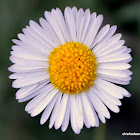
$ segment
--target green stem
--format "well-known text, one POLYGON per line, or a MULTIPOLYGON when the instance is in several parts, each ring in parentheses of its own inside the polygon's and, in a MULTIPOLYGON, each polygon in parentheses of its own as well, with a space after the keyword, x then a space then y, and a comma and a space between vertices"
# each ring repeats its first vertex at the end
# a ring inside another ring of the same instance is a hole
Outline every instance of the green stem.
POLYGON ((94 140, 105 140, 106 138, 105 139, 106 131, 106 124, 102 124, 100 121, 100 126, 96 128, 94 128, 93 139, 94 140))

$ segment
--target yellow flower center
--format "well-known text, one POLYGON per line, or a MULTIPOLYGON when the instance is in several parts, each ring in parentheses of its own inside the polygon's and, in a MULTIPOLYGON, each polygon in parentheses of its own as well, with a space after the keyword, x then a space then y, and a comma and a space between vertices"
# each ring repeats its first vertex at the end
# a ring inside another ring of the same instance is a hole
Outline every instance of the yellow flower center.
POLYGON ((96 59, 92 51, 89 49, 83 44, 72 42, 70 42, 63 45, 59 45, 59 47, 54 49, 50 54, 49 57, 49 66, 48 71, 50 75, 50 80, 54 87, 59 89, 61 92, 66 93, 72 94, 73 93, 80 93, 87 90, 92 86, 94 81, 96 77, 96 70, 97 66, 96 59))

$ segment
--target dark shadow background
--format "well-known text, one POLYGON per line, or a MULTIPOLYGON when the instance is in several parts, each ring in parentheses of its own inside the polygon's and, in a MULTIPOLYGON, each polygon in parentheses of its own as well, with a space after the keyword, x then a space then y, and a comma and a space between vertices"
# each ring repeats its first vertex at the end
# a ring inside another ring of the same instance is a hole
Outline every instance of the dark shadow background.
POLYGON ((140 83, 139 85, 140 79, 140 18, 140 0, 0 0, 0 140, 57 140, 63 139, 72 140, 92 140, 131 140, 140 139, 140 136, 122 136, 123 132, 140 132, 140 83), (100 123, 100 127, 88 129, 84 128, 79 135, 75 135, 69 126, 68 130, 64 133, 61 132, 61 130, 56 131, 54 128, 50 130, 48 128, 48 122, 42 126, 39 123, 40 115, 32 119, 24 110, 26 103, 19 104, 15 98, 15 94, 16 90, 11 87, 12 80, 9 80, 8 77, 10 74, 7 69, 11 64, 9 59, 11 48, 13 44, 11 40, 14 38, 18 38, 16 36, 28 23, 30 19, 35 20, 37 23, 40 16, 44 17, 44 11, 47 10, 58 7, 63 11, 66 6, 82 8, 85 10, 86 8, 90 8, 91 12, 95 11, 99 14, 104 14, 104 21, 103 25, 108 23, 112 25, 118 25, 117 32, 121 32, 123 35, 122 39, 126 41, 126 45, 132 49, 132 53, 133 61, 131 62, 132 66, 131 70, 133 71, 132 81, 131 81, 130 85, 124 87, 132 94, 132 98, 123 98, 120 114, 111 113, 111 119, 105 124, 100 123))

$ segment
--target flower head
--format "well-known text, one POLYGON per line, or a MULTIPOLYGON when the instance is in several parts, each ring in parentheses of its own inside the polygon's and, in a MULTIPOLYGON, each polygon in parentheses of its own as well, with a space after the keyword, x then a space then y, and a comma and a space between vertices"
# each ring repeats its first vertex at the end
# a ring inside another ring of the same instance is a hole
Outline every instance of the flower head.
POLYGON ((40 122, 42 125, 50 118, 49 128, 55 127, 57 129, 61 127, 63 132, 66 131, 70 121, 73 131, 78 135, 85 124, 87 128, 99 126, 99 119, 104 123, 106 122, 105 118, 109 119, 110 115, 108 108, 118 114, 121 103, 120 99, 131 96, 129 92, 123 88, 114 84, 127 85, 130 81, 132 72, 128 69, 131 67, 129 63, 132 59, 130 54, 131 50, 124 45, 125 41, 120 39, 122 35, 119 33, 114 35, 117 27, 115 26, 106 25, 100 29, 103 19, 103 15, 97 15, 95 12, 91 14, 89 8, 85 11, 81 9, 66 7, 63 15, 59 8, 54 9, 50 12, 46 11, 45 14, 46 19, 40 18, 40 25, 31 20, 26 28, 23 29, 23 34, 19 32, 18 36, 19 40, 14 39, 13 41, 16 45, 12 46, 12 49, 10 59, 14 64, 8 69, 15 74, 11 74, 9 78, 15 80, 12 85, 15 88, 20 88, 15 95, 19 102, 24 102, 33 99, 26 105, 25 109, 32 117, 38 115, 43 111, 40 122))

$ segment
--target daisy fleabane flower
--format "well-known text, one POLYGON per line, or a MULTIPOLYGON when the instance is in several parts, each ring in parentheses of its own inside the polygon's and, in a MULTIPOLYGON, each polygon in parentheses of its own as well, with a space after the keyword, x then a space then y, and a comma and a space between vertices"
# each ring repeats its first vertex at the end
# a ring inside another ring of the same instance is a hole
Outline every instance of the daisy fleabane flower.
POLYGON ((25 107, 25 111, 29 113, 33 117, 43 112, 40 120, 40 124, 44 124, 49 118, 49 126, 50 130, 54 126, 56 130, 60 128, 64 132, 68 127, 70 122, 73 130, 76 134, 79 134, 84 125, 88 128, 93 127, 99 127, 99 118, 103 124, 104 122, 111 117, 108 109, 118 114, 121 103, 120 99, 124 97, 130 97, 131 95, 127 90, 117 85, 127 85, 130 81, 132 72, 128 69, 131 67, 129 63, 132 59, 130 54, 131 49, 124 46, 125 40, 120 40, 122 35, 119 33, 115 35, 114 34, 117 28, 116 26, 111 26, 108 24, 104 26, 100 29, 103 19, 103 15, 97 15, 95 12, 91 14, 88 8, 85 12, 81 7, 81 9, 66 7, 64 11, 64 16, 59 8, 53 9, 51 12, 45 11, 45 18, 39 18, 40 25, 30 19, 29 25, 22 29, 23 33, 19 33, 18 36, 19 40, 13 39, 13 42, 17 45, 13 45, 12 48, 10 59, 14 64, 8 70, 14 73, 8 77, 11 79, 15 79, 11 85, 15 88, 20 88, 16 93, 16 99, 20 102, 31 100, 25 107))

